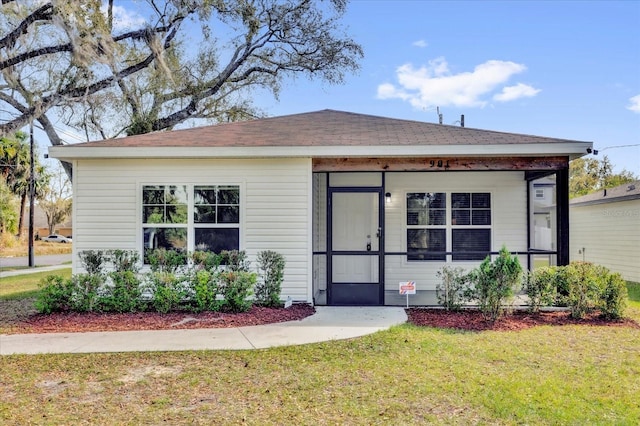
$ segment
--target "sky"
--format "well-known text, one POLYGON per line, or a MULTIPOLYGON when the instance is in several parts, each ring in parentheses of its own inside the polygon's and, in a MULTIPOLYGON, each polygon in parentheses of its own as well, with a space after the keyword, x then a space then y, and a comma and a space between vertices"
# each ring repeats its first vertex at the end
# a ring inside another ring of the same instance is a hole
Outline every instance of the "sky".
POLYGON ((463 113, 466 127, 594 142, 600 160, 606 154, 619 172, 624 168, 640 176, 640 1, 401 1, 351 0, 344 21, 348 33, 365 48, 360 73, 346 77, 345 85, 335 86, 300 79, 287 81, 278 101, 266 96, 259 99, 259 106, 272 116, 329 109, 438 123, 437 107, 443 115, 443 123, 457 125, 463 113))
MULTIPOLYGON (((350 0, 343 22, 346 32, 365 49, 360 72, 347 76, 343 85, 330 85, 301 77, 285 80, 278 100, 269 94, 255 93, 255 105, 271 117, 327 109, 438 123, 438 108, 445 124, 459 125, 462 113, 466 127, 592 142, 600 160, 607 155, 619 173, 623 168, 640 176, 640 0, 611 1, 428 1, 350 0)), ((138 26, 138 18, 123 6, 116 10, 116 21, 138 26)))

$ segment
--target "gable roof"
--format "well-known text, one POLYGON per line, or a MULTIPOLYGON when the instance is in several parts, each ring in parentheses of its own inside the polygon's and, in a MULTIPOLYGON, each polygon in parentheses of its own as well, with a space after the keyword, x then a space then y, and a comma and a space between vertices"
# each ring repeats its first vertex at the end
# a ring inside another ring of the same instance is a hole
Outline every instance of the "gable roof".
POLYGON ((636 199, 640 199, 640 180, 633 182, 624 184, 616 187, 598 191, 596 192, 579 197, 570 200, 570 204, 575 206, 597 204, 617 202, 626 201, 636 199))
MULTIPOLYGON (((483 130, 330 110, 291 115, 147 134, 50 148, 50 155, 59 158, 81 158, 88 154, 88 148, 105 150, 109 148, 128 149, 132 155, 138 150, 144 149, 149 157, 149 147, 154 149, 152 156, 159 155, 158 150, 165 148, 176 148, 176 154, 191 149, 205 150, 216 149, 208 155, 227 156, 233 151, 253 150, 254 154, 275 153, 274 149, 288 149, 293 156, 307 154, 304 156, 345 155, 325 148, 362 148, 372 156, 377 148, 392 148, 396 155, 436 154, 456 151, 455 147, 466 147, 470 149, 469 155, 491 155, 499 151, 504 154, 511 150, 536 155, 535 150, 531 152, 513 147, 518 146, 523 147, 538 146, 537 154, 542 155, 550 153, 541 146, 557 146, 557 150, 552 150, 554 155, 563 154, 578 156, 584 154, 591 143, 553 138, 483 130), (482 147, 495 147, 510 146, 514 149, 494 149, 490 152, 483 152, 482 147), (577 144, 581 146, 567 153, 567 148, 577 144), (439 147, 441 152, 432 152, 434 147, 439 147), (315 152, 307 149, 314 148, 315 152)), ((353 155, 361 155, 349 149, 353 155)), ((383 149, 378 155, 385 155, 383 149)))

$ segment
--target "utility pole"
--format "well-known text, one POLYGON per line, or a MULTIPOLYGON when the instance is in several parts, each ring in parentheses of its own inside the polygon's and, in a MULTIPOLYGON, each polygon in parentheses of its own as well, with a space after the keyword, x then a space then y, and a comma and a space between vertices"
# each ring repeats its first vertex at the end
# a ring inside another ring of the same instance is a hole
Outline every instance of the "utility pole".
POLYGON ((28 242, 28 264, 30 268, 35 267, 34 248, 33 246, 34 242, 34 206, 35 192, 34 169, 34 147, 33 124, 31 120, 30 129, 30 168, 29 191, 30 202, 29 219, 28 242))

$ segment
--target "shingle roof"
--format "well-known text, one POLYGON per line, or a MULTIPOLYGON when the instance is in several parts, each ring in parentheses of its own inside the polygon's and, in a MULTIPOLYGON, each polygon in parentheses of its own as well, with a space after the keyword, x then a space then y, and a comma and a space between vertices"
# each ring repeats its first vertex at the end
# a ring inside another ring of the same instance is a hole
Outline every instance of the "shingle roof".
POLYGON ((350 146, 408 146, 451 145, 492 145, 579 142, 561 139, 467 128, 423 122, 389 118, 331 110, 324 110, 315 112, 215 125, 165 132, 160 132, 121 138, 72 145, 76 147, 232 147, 350 146))
POLYGON ((602 190, 569 200, 571 205, 576 205, 597 204, 623 201, 635 199, 640 199, 640 180, 634 182, 621 185, 610 189, 602 190))

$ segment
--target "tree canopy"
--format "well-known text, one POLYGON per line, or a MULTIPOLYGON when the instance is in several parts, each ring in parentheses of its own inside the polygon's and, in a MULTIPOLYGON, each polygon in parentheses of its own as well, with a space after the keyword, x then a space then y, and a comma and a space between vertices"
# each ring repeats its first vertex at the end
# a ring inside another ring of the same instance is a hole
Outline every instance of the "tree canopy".
POLYGON ((591 158, 581 158, 571 161, 569 170, 570 178, 569 190, 571 198, 582 196, 599 190, 611 188, 627 183, 632 182, 638 179, 633 173, 624 169, 619 173, 613 173, 613 166, 607 156, 604 156, 602 160, 591 158))
POLYGON ((0 9, 0 110, 10 118, 0 121, 0 135, 12 134, 33 120, 43 128, 52 146, 63 144, 57 122, 79 130, 90 140, 162 130, 199 119, 215 122, 241 120, 261 114, 252 102, 252 91, 266 89, 276 96, 286 78, 298 76, 317 78, 330 84, 342 83, 347 73, 357 71, 363 53, 361 47, 347 35, 339 22, 346 9, 346 0, 315 1, 311 0, 146 0, 141 2, 88 0, 69 1, 3 0, 0 9))

